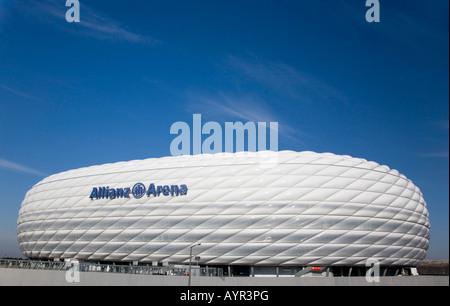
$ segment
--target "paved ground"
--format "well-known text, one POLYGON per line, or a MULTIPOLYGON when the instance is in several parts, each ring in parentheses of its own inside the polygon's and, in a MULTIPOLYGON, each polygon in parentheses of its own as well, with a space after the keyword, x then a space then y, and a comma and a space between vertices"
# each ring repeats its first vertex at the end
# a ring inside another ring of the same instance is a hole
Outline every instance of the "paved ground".
MULTIPOLYGON (((79 275, 79 283, 77 278, 65 271, 51 271, 20 269, 14 269, 0 268, 0 286, 103 286, 188 286, 188 277, 184 276, 168 276, 146 275, 122 274, 95 272, 81 272, 79 275)), ((364 277, 291 277, 228 277, 224 278, 214 277, 192 277, 191 282, 192 286, 449 286, 449 276, 406 276, 401 277, 381 277, 379 282, 368 283, 364 277)))

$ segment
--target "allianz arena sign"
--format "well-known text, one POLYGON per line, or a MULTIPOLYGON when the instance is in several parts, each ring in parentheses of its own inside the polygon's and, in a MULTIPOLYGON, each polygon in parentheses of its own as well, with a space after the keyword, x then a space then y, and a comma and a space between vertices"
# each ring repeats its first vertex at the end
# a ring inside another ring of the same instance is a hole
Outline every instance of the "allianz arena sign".
POLYGON ((187 195, 188 190, 187 185, 163 185, 155 186, 154 182, 147 187, 142 183, 136 183, 132 188, 128 187, 124 188, 110 188, 109 186, 105 187, 94 187, 89 197, 91 200, 98 199, 107 199, 126 198, 130 198, 130 194, 131 195, 138 200, 146 195, 148 198, 151 194, 155 197, 160 195, 167 196, 172 196, 187 195))

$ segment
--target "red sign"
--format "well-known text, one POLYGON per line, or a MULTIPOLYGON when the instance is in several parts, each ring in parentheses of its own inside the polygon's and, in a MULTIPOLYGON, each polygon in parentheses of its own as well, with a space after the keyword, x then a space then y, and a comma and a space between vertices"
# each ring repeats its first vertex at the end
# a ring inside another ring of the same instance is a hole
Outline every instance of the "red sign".
POLYGON ((319 266, 314 266, 310 269, 313 271, 321 271, 321 267, 319 266))

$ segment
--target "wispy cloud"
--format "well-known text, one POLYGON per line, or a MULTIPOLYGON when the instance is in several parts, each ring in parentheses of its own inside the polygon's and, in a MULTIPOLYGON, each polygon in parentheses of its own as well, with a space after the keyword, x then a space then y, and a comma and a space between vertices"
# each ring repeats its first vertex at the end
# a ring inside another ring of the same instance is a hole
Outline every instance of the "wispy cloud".
POLYGON ((25 98, 29 100, 40 101, 39 99, 33 96, 18 90, 14 89, 11 88, 4 85, 5 84, 0 84, 0 88, 1 88, 9 92, 19 96, 25 98))
POLYGON ((313 102, 319 99, 331 99, 339 101, 345 101, 345 97, 337 90, 323 81, 307 73, 301 71, 289 65, 282 62, 274 62, 266 60, 253 56, 249 59, 244 59, 233 56, 228 56, 227 63, 232 70, 245 77, 251 81, 259 83, 271 89, 276 91, 280 94, 304 102, 313 102))
POLYGON ((84 36, 103 40, 118 41, 123 41, 140 44, 149 45, 159 44, 160 41, 147 35, 141 34, 131 30, 119 22, 87 6, 84 1, 80 3, 80 23, 66 23, 65 17, 68 7, 65 7, 65 1, 46 0, 37 2, 33 0, 30 4, 28 0, 20 4, 21 11, 32 15, 43 22, 51 23, 59 28, 72 33, 84 36))
POLYGON ((226 121, 240 120, 246 122, 266 122, 268 127, 270 122, 277 122, 279 135, 286 137, 297 142, 302 137, 310 137, 306 133, 302 132, 277 114, 268 104, 251 95, 243 96, 235 96, 231 94, 220 93, 215 95, 195 94, 189 94, 190 103, 187 110, 191 112, 201 113, 208 116, 226 121))
POLYGON ((443 131, 448 133, 449 129, 449 120, 436 120, 438 121, 434 121, 433 123, 435 126, 443 131))
POLYGON ((20 172, 25 173, 32 174, 40 176, 47 176, 47 174, 29 167, 24 166, 11 161, 0 158, 0 168, 3 168, 20 172))
MULTIPOLYGON (((235 74, 240 82, 251 82, 261 84, 266 88, 273 91, 276 95, 284 99, 288 98, 303 102, 313 102, 318 99, 333 98, 333 101, 346 99, 339 92, 325 83, 282 62, 272 62, 252 55, 250 59, 242 59, 231 55, 226 58, 225 63, 235 74)), ((279 135, 297 143, 311 136, 301 130, 294 124, 290 122, 272 106, 262 99, 259 94, 251 93, 243 93, 241 88, 239 95, 228 92, 210 93, 188 93, 190 102, 187 111, 192 112, 199 112, 217 118, 221 118, 230 121, 238 120, 255 122, 278 122, 279 135)))
MULTIPOLYGON (((436 120, 431 122, 431 125, 439 131, 443 135, 445 135, 445 138, 442 138, 439 142, 440 146, 444 148, 445 148, 446 145, 448 148, 448 139, 449 125, 449 121, 450 120, 447 119, 443 120, 436 120)), ((436 150, 435 152, 431 152, 419 154, 419 156, 426 158, 449 158, 449 149, 444 150, 436 150)))
POLYGON ((448 150, 446 151, 437 152, 431 153, 425 153, 420 155, 421 157, 436 158, 449 158, 449 152, 448 150))

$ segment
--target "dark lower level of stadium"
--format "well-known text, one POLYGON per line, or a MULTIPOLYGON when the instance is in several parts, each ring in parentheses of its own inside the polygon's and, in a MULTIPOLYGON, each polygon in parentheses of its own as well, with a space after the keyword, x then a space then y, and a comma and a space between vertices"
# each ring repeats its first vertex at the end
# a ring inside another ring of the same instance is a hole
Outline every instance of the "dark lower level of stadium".
MULTIPOLYGON (((320 266, 303 266, 299 267, 267 266, 214 266, 223 269, 223 275, 228 276, 237 277, 242 276, 246 277, 265 276, 263 275, 280 277, 287 276, 301 276, 305 275, 314 276, 336 277, 357 276, 365 276, 371 267, 355 266, 330 266, 326 267, 320 266)), ((386 276, 413 275, 415 272, 415 267, 407 267, 393 266, 385 267, 381 266, 379 269, 379 276, 386 276)))
MULTIPOLYGON (((283 277, 319 276, 326 277, 342 277, 365 276, 369 273, 372 275, 385 276, 400 276, 417 275, 417 267, 391 266, 368 267, 364 266, 259 266, 237 265, 199 265, 193 261, 192 264, 192 274, 208 275, 212 276, 233 277, 251 277, 260 276, 283 277)), ((189 264, 174 264, 164 265, 160 263, 154 265, 146 263, 132 262, 100 262, 80 261, 80 271, 91 271, 121 273, 135 273, 140 270, 146 274, 177 275, 189 275, 189 264)), ((38 262, 55 263, 54 260, 47 261, 37 260, 38 262)), ((63 264, 62 262, 55 262, 63 264)))

